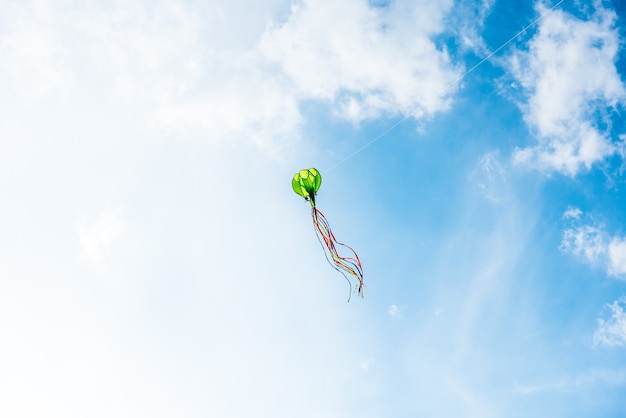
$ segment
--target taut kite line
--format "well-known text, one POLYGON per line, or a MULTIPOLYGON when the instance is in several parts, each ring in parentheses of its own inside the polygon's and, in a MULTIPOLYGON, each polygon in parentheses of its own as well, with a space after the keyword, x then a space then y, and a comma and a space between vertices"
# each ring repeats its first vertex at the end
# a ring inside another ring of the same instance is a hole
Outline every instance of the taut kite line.
POLYGON ((362 298, 364 285, 363 278, 363 271, 361 263, 357 254, 351 247, 337 241, 333 233, 327 220, 321 211, 318 210, 315 203, 315 196, 321 185, 321 174, 314 168, 301 170, 293 176, 292 183, 293 190, 311 204, 311 211, 313 222, 318 239, 322 245, 327 260, 334 268, 342 273, 350 285, 350 295, 352 291, 353 284, 346 274, 347 273, 352 279, 356 279, 355 289, 362 298), (351 252, 350 256, 344 257, 340 256, 338 252, 338 248, 344 248, 351 252))

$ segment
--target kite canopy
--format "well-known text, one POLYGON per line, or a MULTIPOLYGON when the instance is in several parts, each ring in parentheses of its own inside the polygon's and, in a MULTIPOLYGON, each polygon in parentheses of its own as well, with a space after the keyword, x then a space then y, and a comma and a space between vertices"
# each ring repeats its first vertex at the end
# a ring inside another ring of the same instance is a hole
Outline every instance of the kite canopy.
POLYGON ((319 189, 321 184, 321 174, 314 167, 309 169, 304 169, 295 174, 292 180, 292 189, 299 195, 310 201, 311 205, 315 207, 315 195, 319 189))

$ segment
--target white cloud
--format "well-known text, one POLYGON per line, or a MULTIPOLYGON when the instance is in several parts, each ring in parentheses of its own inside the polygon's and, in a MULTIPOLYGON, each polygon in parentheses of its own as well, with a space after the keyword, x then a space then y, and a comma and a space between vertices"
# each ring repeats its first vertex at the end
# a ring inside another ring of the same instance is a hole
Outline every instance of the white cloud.
POLYGON ((147 100, 152 110, 148 118, 150 124, 167 131, 199 131, 212 140, 248 139, 271 151, 287 138, 293 138, 297 127, 301 120, 297 102, 280 78, 268 71, 250 39, 259 38, 262 29, 257 22, 247 22, 252 28, 256 27, 259 32, 250 34, 250 28, 246 28, 242 37, 223 37, 216 29, 231 21, 240 12, 219 6, 205 10, 199 10, 176 3, 164 2, 156 4, 154 13, 146 13, 147 6, 113 11, 103 17, 101 13, 87 13, 88 21, 79 28, 90 35, 93 42, 103 46, 98 62, 112 62, 116 91, 124 97, 138 94, 147 100))
POLYGON ((111 249, 114 243, 122 237, 124 229, 124 223, 121 219, 121 209, 115 209, 109 208, 101 213, 94 222, 88 222, 83 219, 76 225, 76 229, 81 247, 82 254, 88 261, 96 265, 101 264, 105 256, 111 249))
POLYGON ((571 206, 564 212, 563 217, 563 219, 579 219, 582 213, 582 212, 579 208, 571 207, 571 206))
POLYGON ((612 239, 608 246, 608 255, 609 259, 608 274, 615 276, 621 276, 626 277, 626 237, 620 238, 616 238, 618 237, 612 239))
POLYGON ((498 151, 490 151, 482 156, 470 176, 475 183, 485 199, 495 204, 500 204, 510 200, 510 192, 508 184, 506 167, 501 163, 498 151))
POLYGON ((603 232, 598 228, 588 225, 583 225, 570 229, 566 229, 563 234, 562 242, 560 247, 562 251, 569 253, 586 261, 592 263, 597 263, 606 252, 606 246, 603 232))
MULTIPOLYGON (((518 51, 510 60, 510 68, 528 95, 528 102, 521 106, 526 121, 536 133, 539 142, 536 146, 517 150, 513 159, 518 163, 527 164, 573 176, 583 168, 588 169, 596 162, 616 152, 609 135, 596 126, 595 118, 609 108, 614 107, 626 97, 626 90, 616 70, 615 62, 619 45, 619 34, 615 26, 616 14, 612 11, 599 7, 589 21, 580 20, 562 11, 549 12, 539 25, 538 32, 531 41, 527 52, 518 51)), ((545 6, 540 4, 537 11, 542 14, 546 12, 545 6)))
POLYGON ((359 363, 359 369, 366 373, 369 372, 369 371, 372 366, 374 362, 374 359, 370 358, 364 360, 359 363))
POLYGON ((0 64, 0 87, 9 92, 16 92, 30 102, 48 99, 55 102, 80 101, 114 102, 117 106, 130 105, 145 129, 166 132, 184 131, 210 141, 249 140, 271 150, 284 141, 296 137, 296 130, 301 120, 297 101, 286 82, 270 68, 256 50, 256 46, 268 22, 284 0, 264 2, 262 7, 252 1, 241 0, 225 6, 218 1, 203 5, 171 1, 91 3, 87 7, 81 2, 21 2, 3 10, 5 25, 0 22, 0 52, 4 58, 0 64), (241 9, 252 10, 263 9, 256 13, 241 15, 241 9), (234 20, 243 25, 236 31, 230 30, 234 20))
POLYGON ((2 3, 6 26, 0 26, 0 54, 3 58, 0 62, 0 74, 4 72, 14 83, 13 87, 17 89, 21 95, 40 98, 54 91, 62 94, 71 87, 73 80, 73 74, 66 61, 66 51, 59 32, 55 26, 56 16, 47 3, 36 3, 29 8, 20 3, 2 3))
POLYGON ((34 101, 49 98, 54 101, 81 100, 81 95, 132 105, 145 128, 168 132, 183 131, 213 141, 248 140, 271 152, 298 138, 301 120, 300 104, 307 100, 331 101, 337 113, 356 121, 385 112, 423 117, 447 108, 459 72, 451 63, 445 50, 435 45, 431 38, 444 31, 444 18, 453 1, 394 3, 378 8, 360 0, 303 2, 293 6, 290 13, 285 0, 258 2, 242 0, 225 4, 216 0, 205 4, 163 1, 152 2, 134 1, 84 5, 76 0, 60 3, 24 2, 7 6, 0 27, 0 52, 4 58, 0 64, 0 87, 34 101), (282 20, 284 25, 271 24, 282 20))
POLYGON ((598 327, 594 335, 594 346, 625 347, 626 345, 626 315, 623 308, 623 302, 615 301, 611 304, 607 305, 611 311, 611 316, 607 319, 598 319, 598 327))
POLYGON ((389 307, 388 312, 388 313, 392 318, 397 320, 402 318, 402 314, 400 309, 397 305, 393 304, 389 307))
POLYGON ((570 391, 578 388, 591 386, 595 384, 607 384, 613 386, 623 386, 626 381, 626 370, 593 369, 583 374, 571 377, 567 377, 553 381, 532 385, 524 385, 514 382, 515 391, 523 395, 544 392, 557 392, 570 391))
POLYGON ((602 225, 597 225, 589 216, 585 217, 582 211, 578 208, 569 206, 563 215, 563 219, 571 223, 569 227, 564 230, 560 248, 564 252, 572 255, 590 264, 601 265, 606 268, 607 275, 619 278, 626 278, 626 237, 610 236, 602 225))
POLYGON ((284 24, 269 29, 261 42, 261 51, 271 60, 277 63, 291 81, 302 99, 315 99, 332 102, 340 115, 355 121, 377 116, 382 112, 401 113, 418 118, 430 115, 448 107, 448 96, 456 87, 454 83, 460 73, 450 62, 447 52, 437 47, 430 37, 444 31, 443 18, 452 5, 451 1, 432 2, 428 1, 394 2, 384 7, 371 7, 366 1, 350 0, 339 2, 329 0, 317 1, 306 0, 292 6, 292 13, 284 24))
POLYGON ((455 5, 453 14, 450 18, 450 27, 457 32, 462 47, 474 51, 478 54, 487 55, 490 53, 481 34, 484 28, 485 20, 491 13, 495 0, 473 0, 469 1, 459 2, 455 5))

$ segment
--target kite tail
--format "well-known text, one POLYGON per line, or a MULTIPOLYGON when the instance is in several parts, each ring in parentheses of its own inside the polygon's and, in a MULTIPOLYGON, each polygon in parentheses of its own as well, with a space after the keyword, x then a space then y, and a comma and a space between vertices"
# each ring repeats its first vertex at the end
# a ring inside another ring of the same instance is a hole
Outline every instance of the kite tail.
POLYGON ((351 247, 337 241, 325 216, 316 207, 312 207, 312 216, 317 235, 320 242, 324 244, 326 259, 334 268, 342 273, 350 285, 350 294, 352 291, 352 283, 345 273, 349 274, 353 278, 357 280, 357 284, 356 289, 361 297, 364 298, 363 291, 364 284, 363 277, 363 271, 361 263, 357 254, 351 247), (338 252, 338 246, 348 249, 352 254, 352 256, 346 257, 341 257, 338 252), (332 260, 329 259, 328 254, 332 260))

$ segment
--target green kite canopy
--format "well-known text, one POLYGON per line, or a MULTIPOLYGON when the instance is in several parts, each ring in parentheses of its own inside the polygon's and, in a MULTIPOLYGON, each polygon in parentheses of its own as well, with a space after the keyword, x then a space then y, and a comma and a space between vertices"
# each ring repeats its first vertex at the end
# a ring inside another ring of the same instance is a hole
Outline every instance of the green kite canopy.
POLYGON ((319 189, 321 184, 321 175, 314 167, 309 169, 304 169, 295 174, 292 181, 292 189, 299 195, 310 201, 312 206, 315 207, 315 195, 319 189))

